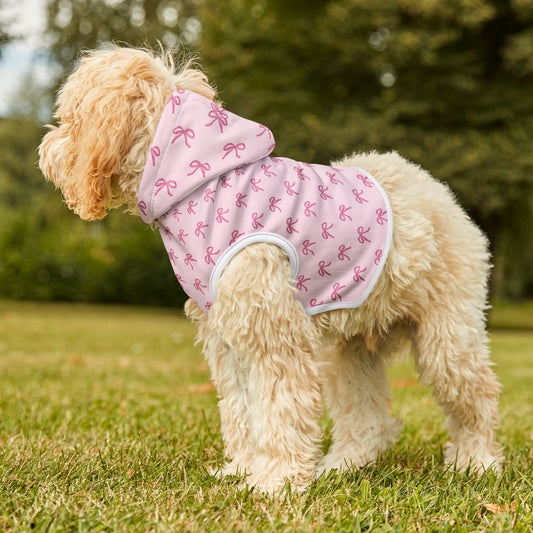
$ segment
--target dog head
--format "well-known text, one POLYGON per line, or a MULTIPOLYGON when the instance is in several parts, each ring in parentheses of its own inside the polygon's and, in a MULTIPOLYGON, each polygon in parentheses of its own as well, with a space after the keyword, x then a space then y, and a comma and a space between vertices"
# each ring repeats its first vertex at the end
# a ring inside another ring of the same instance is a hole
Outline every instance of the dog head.
POLYGON ((76 69, 67 79, 58 94, 55 116, 58 126, 50 126, 39 148, 39 165, 46 178, 60 188, 69 208, 86 221, 104 218, 108 209, 126 204, 131 212, 137 213, 137 191, 152 140, 166 102, 175 88, 191 90, 211 99, 215 98, 215 92, 202 72, 187 65, 177 73, 170 54, 156 55, 148 51, 114 46, 110 49, 87 52, 82 57, 76 69))

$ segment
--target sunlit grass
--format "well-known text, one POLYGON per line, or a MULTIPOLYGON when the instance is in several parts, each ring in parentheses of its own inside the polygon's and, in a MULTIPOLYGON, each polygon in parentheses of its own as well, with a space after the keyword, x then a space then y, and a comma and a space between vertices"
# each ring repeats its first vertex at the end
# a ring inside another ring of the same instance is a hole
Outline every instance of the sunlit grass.
POLYGON ((306 493, 277 502, 242 488, 238 479, 221 481, 209 475, 209 470, 223 459, 215 392, 209 386, 209 374, 198 348, 193 346, 195 329, 175 310, 73 305, 0 302, 0 531, 404 531, 408 530, 479 531, 531 531, 533 480, 533 331, 496 331, 491 334, 494 358, 503 387, 501 402, 502 425, 500 435, 508 459, 501 478, 490 474, 479 477, 449 473, 442 467, 442 444, 447 438, 441 412, 431 396, 431 391, 418 385, 410 362, 395 365, 390 371, 394 414, 404 419, 405 428, 398 443, 372 468, 316 481, 306 493))
POLYGON ((520 330, 533 331, 533 301, 527 301, 520 303, 513 303, 501 301, 496 303, 490 311, 489 316, 489 326, 493 329, 504 329, 516 331, 520 330))

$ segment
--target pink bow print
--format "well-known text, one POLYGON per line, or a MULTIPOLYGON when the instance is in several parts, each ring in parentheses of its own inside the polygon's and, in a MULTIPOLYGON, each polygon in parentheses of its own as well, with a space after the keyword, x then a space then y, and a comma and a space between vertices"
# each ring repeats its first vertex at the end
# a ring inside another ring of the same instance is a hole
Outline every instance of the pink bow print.
POLYGON ((248 165, 244 163, 242 164, 237 166, 234 171, 236 176, 244 175, 244 173, 243 168, 248 165))
POLYGON ((298 219, 294 220, 290 217, 286 219, 287 227, 287 233, 290 234, 295 233, 299 233, 299 231, 294 227, 295 225, 298 221, 298 219))
POLYGON ((261 132, 255 136, 258 137, 259 137, 265 134, 265 132, 270 140, 272 138, 272 134, 269 129, 265 126, 263 125, 259 125, 261 132))
POLYGON ((232 238, 229 243, 229 246, 231 246, 245 233, 239 233, 239 231, 238 230, 234 230, 232 233, 232 238))
POLYGON ((334 173, 326 172, 326 174, 329 178, 331 183, 334 185, 342 185, 343 183, 343 182, 335 177, 337 175, 334 173))
POLYGON ((289 196, 298 195, 300 194, 294 190, 295 185, 294 181, 293 183, 291 183, 288 181, 284 181, 284 185, 286 189, 286 192, 289 196))
POLYGON ((339 219, 342 221, 346 221, 346 219, 348 219, 352 222, 352 217, 347 213, 352 207, 350 206, 348 207, 344 205, 340 205, 339 208, 339 219))
POLYGON ((327 240, 329 238, 334 238, 334 235, 329 232, 329 231, 333 226, 334 224, 329 225, 327 224, 329 223, 325 222, 321 224, 322 232, 322 237, 327 240))
MULTIPOLYGON (((180 97, 174 94, 172 94, 167 103, 167 105, 170 101, 172 104, 172 114, 174 114, 175 110, 176 107, 180 105, 181 101, 180 97)), ((175 91, 178 92, 182 93, 185 91, 179 90, 175 91)))
POLYGON ((195 208, 198 206, 198 203, 191 200, 190 200, 188 204, 187 210, 188 214, 196 214, 195 208))
POLYGON ((270 170, 272 165, 266 165, 265 164, 261 165, 261 167, 263 170, 265 176, 268 177, 276 176, 276 174, 272 171, 270 170))
POLYGON ((216 251, 214 251, 214 247, 213 246, 209 246, 206 251, 207 251, 207 253, 204 258, 205 261, 208 265, 211 264, 215 265, 215 260, 214 262, 213 257, 220 253, 220 250, 216 251))
POLYGON ((354 274, 353 279, 356 283, 360 281, 360 280, 364 281, 366 280, 362 277, 362 273, 363 273, 367 270, 366 266, 363 270, 360 266, 355 266, 354 269, 354 274))
POLYGON ((313 252, 312 247, 317 243, 315 242, 311 242, 308 240, 304 240, 302 249, 302 253, 307 256, 308 254, 315 255, 314 250, 313 252))
POLYGON ((251 178, 250 181, 251 186, 253 191, 256 192, 260 191, 264 191, 264 190, 261 186, 260 188, 261 179, 256 180, 255 178, 251 178))
POLYGON ((206 236, 203 230, 208 227, 208 224, 204 224, 202 221, 198 221, 197 224, 195 231, 195 235, 199 237, 200 236, 202 236, 202 238, 205 238, 206 236))
POLYGON ((371 228, 369 227, 365 230, 363 226, 359 226, 357 232, 358 230, 358 240, 362 245, 366 242, 370 243, 371 241, 365 235, 369 232, 371 228))
POLYGON ((310 201, 306 201, 304 204, 305 210, 304 212, 305 216, 309 217, 313 216, 317 217, 316 212, 312 211, 312 207, 313 207, 317 204, 315 203, 311 203, 310 201))
POLYGON ((165 188, 167 189, 167 193, 169 196, 173 196, 171 189, 176 189, 177 187, 177 183, 173 180, 168 180, 168 181, 162 178, 160 178, 155 182, 155 186, 157 187, 155 194, 156 195, 162 190, 165 188))
POLYGON ((351 248, 352 247, 347 247, 343 244, 344 245, 340 245, 338 249, 339 250, 338 257, 339 260, 342 261, 346 259, 349 261, 351 260, 347 253, 351 248))
POLYGON ((181 126, 178 126, 172 130, 175 135, 176 136, 172 139, 171 144, 172 144, 181 137, 184 137, 185 143, 188 148, 191 148, 190 143, 189 145, 188 139, 193 139, 195 138, 195 134, 193 130, 189 128, 185 129, 181 126))
POLYGON ((211 202, 214 203, 214 199, 213 197, 216 191, 211 189, 212 188, 207 188, 204 194, 204 201, 207 203, 211 202))
POLYGON ((269 208, 271 212, 275 212, 276 210, 280 212, 281 212, 281 208, 277 205, 281 200, 282 199, 278 199, 273 196, 269 198, 269 204, 270 202, 269 208))
POLYGON ((264 214, 259 215, 259 213, 255 212, 253 213, 252 214, 252 226, 254 229, 258 229, 258 227, 262 227, 263 229, 264 225, 259 221, 262 217, 263 219, 264 214))
POLYGON ((229 212, 229 209, 218 208, 217 211, 216 221, 219 223, 226 222, 230 222, 223 216, 229 212))
POLYGON ((383 252, 381 251, 383 250, 379 249, 375 252, 375 258, 374 262, 377 266, 380 264, 382 257, 383 252))
POLYGON ((386 223, 388 220, 385 216, 387 215, 387 211, 380 208, 376 210, 377 219, 376 220, 379 225, 383 225, 385 221, 386 223))
POLYGON ((142 201, 138 203, 138 205, 139 209, 145 217, 147 216, 146 209, 147 209, 147 205, 146 202, 142 201))
POLYGON ((187 174, 187 176, 193 175, 197 170, 201 170, 203 178, 204 177, 205 177, 207 171, 211 170, 211 167, 209 163, 202 163, 198 160, 194 160, 189 164, 190 168, 191 168, 195 169, 192 172, 187 174))
POLYGON ((323 185, 319 185, 318 188, 320 195, 323 200, 331 199, 333 198, 331 195, 327 194, 329 187, 324 187, 323 185))
POLYGON ((228 143, 224 146, 223 151, 224 149, 225 153, 222 157, 222 159, 224 159, 233 151, 235 151, 235 156, 240 159, 239 151, 243 151, 246 147, 245 143, 241 143, 234 144, 236 143, 228 143))
POLYGON ((293 168, 296 172, 299 179, 303 181, 304 180, 306 179, 310 181, 310 178, 305 175, 303 169, 299 167, 295 166, 293 168))
POLYGON ((228 126, 228 116, 227 112, 221 109, 215 104, 211 102, 211 111, 209 111, 208 116, 213 119, 210 123, 204 125, 207 127, 213 125, 216 121, 218 124, 220 129, 220 133, 223 133, 223 127, 228 126))
POLYGON ((194 288, 200 292, 201 292, 202 295, 206 295, 205 294, 203 290, 207 288, 207 286, 203 284, 199 278, 195 278, 194 285, 193 283, 194 288))
POLYGON ((367 201, 363 196, 364 192, 364 190, 358 191, 357 189, 353 189, 352 192, 354 194, 356 202, 360 204, 361 204, 364 202, 368 203, 368 199, 367 201))
POLYGON ((339 293, 342 289, 346 287, 345 285, 341 285, 338 282, 333 285, 331 294, 331 298, 334 302, 337 298, 341 301, 342 301, 342 297, 339 293))
POLYGON ((153 166, 155 166, 156 162, 156 157, 160 156, 160 148, 157 146, 153 146, 150 150, 150 151, 152 158, 153 166))
POLYGON ((247 194, 237 193, 236 196, 236 203, 235 201, 236 207, 241 208, 242 206, 247 207, 247 205, 245 201, 244 200, 247 196, 247 194))
POLYGON ((368 177, 364 175, 360 174, 358 174, 357 177, 357 179, 361 180, 364 186, 371 188, 373 187, 373 184, 370 182, 368 177))
POLYGON ((177 264, 176 263, 178 259, 176 255, 175 256, 175 251, 172 249, 170 249, 168 253, 170 259, 173 264, 177 264))
POLYGON ((301 291, 302 289, 308 292, 308 289, 305 284, 306 282, 310 281, 310 278, 306 278, 304 275, 300 275, 297 280, 298 282, 296 286, 296 289, 301 291))
POLYGON ((331 265, 331 262, 327 263, 327 265, 325 261, 320 261, 318 265, 319 267, 318 274, 322 277, 326 275, 330 276, 331 274, 325 269, 331 265))
POLYGON ((188 253, 184 259, 184 264, 191 267, 192 270, 194 270, 194 267, 193 262, 197 262, 197 260, 193 258, 192 254, 188 253))

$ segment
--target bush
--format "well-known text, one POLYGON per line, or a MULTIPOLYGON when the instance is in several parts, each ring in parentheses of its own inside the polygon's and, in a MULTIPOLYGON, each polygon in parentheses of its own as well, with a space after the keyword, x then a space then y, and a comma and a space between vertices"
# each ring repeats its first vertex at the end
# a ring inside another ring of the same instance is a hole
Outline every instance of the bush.
POLYGON ((152 230, 139 221, 113 212, 105 222, 85 223, 69 213, 65 213, 53 223, 45 221, 29 208, 15 212, 7 212, 0 230, 0 296, 18 299, 81 301, 94 302, 110 302, 152 305, 183 305, 185 296, 173 274, 158 232, 152 230))

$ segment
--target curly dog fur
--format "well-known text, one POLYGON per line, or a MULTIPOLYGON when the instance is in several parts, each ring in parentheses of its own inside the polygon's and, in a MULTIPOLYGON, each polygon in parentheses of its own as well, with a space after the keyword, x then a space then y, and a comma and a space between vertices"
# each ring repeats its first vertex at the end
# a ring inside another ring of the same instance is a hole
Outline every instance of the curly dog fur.
MULTIPOLYGON (((485 324, 489 262, 486 239, 455 201, 447 187, 395 153, 354 154, 334 164, 365 168, 386 190, 394 215, 394 233, 388 259, 374 289, 360 308, 330 311, 309 317, 294 297, 287 255, 274 244, 256 244, 246 247, 230 262, 219 281, 217 297, 207 315, 191 300, 186 305, 186 314, 199 325, 199 335, 218 393, 223 438, 228 462, 220 469, 222 474, 246 473, 246 483, 268 492, 278 492, 287 480, 301 490, 320 472, 370 464, 395 441, 402 425, 389 414, 386 363, 410 340, 421 381, 432 389, 447 418, 447 427, 451 440, 445 450, 445 461, 461 470, 498 468, 504 456, 497 442, 499 384, 491 368, 485 324), (333 444, 325 457, 321 451, 322 392, 333 421, 333 444)), ((69 207, 85 220, 102 219, 110 208, 126 205, 130 212, 138 215, 137 192, 158 121, 174 88, 187 89, 214 100, 216 94, 203 73, 189 65, 177 72, 169 55, 160 57, 143 50, 115 47, 85 54, 58 94, 56 115, 58 127, 51 126, 40 147, 40 169, 61 190, 69 207)))

